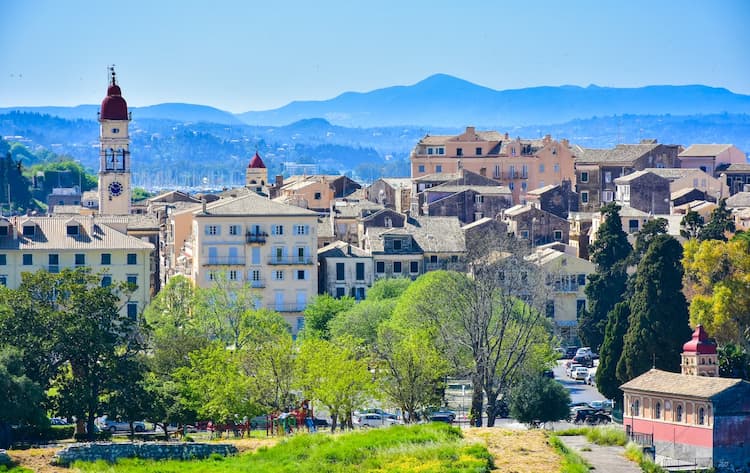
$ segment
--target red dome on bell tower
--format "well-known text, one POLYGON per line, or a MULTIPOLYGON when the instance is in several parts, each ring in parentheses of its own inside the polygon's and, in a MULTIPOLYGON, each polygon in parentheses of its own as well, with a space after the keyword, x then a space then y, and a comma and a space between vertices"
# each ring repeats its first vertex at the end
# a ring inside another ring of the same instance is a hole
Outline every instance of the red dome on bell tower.
POLYGON ((707 334, 702 325, 699 324, 695 329, 691 340, 683 345, 683 352, 702 354, 716 354, 717 352, 715 344, 710 341, 707 334))
POLYGON ((117 85, 114 67, 110 67, 111 76, 110 83, 107 91, 107 95, 102 102, 99 116, 100 120, 129 120, 126 100, 122 97, 121 88, 117 85))
POLYGON ((266 167, 262 160, 257 151, 256 152, 254 156, 251 160, 248 166, 248 168, 255 169, 262 168, 266 168, 266 167))

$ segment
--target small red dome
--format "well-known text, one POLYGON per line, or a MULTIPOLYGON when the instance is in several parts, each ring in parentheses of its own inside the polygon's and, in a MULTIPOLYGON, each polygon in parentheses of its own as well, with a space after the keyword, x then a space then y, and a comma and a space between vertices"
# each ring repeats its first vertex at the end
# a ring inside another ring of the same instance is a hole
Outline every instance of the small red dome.
POLYGON ((716 345, 708 340, 707 334, 701 325, 698 325, 692 335, 692 340, 683 345, 683 352, 688 352, 700 354, 717 354, 716 345))
POLYGON ((254 156, 251 160, 248 166, 248 168, 266 168, 266 167, 262 160, 257 151, 256 152, 254 156))
POLYGON ((127 104, 122 95, 121 89, 116 83, 114 71, 112 68, 112 74, 110 84, 107 91, 107 95, 102 102, 99 119, 114 120, 128 120, 127 104))

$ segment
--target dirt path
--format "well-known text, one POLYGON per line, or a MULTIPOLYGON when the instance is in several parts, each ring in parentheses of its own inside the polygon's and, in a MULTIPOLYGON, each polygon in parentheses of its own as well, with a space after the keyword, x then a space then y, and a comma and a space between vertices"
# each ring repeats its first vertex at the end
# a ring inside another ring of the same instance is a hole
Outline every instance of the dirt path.
POLYGON ((469 441, 484 443, 494 458, 496 472, 503 473, 549 473, 559 471, 561 464, 560 457, 548 443, 544 432, 538 430, 527 431, 493 428, 468 428, 463 430, 464 437, 469 441))
POLYGON ((597 471, 611 473, 641 473, 641 469, 637 464, 630 461, 624 457, 625 448, 618 446, 602 446, 591 443, 583 436, 561 436, 560 439, 566 446, 577 453, 587 461, 597 471))

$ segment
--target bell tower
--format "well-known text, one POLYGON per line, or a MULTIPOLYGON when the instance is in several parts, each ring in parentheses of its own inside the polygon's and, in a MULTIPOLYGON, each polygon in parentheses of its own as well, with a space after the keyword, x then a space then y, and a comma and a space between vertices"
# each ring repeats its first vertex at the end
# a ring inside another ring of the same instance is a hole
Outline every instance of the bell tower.
POLYGON ((267 169, 258 152, 256 151, 246 170, 246 187, 259 194, 264 195, 268 193, 267 187, 268 181, 268 174, 267 169))
POLYGON ((683 349, 681 365, 681 374, 714 377, 719 377, 719 366, 716 345, 709 340, 707 334, 701 325, 697 325, 691 340, 683 345, 683 349))
POLYGON ((131 191, 130 153, 129 148, 130 142, 128 128, 131 117, 127 109, 127 104, 116 81, 114 66, 110 66, 109 70, 110 78, 107 96, 103 99, 98 117, 100 125, 100 167, 98 178, 99 214, 104 215, 126 215, 130 214, 131 191))

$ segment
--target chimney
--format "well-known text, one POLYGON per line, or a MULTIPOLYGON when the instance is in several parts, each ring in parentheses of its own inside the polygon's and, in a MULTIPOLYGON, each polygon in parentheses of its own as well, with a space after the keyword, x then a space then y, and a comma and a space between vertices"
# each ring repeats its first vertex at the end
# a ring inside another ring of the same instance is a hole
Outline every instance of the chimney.
POLYGON ((468 126, 467 125, 465 134, 469 137, 475 135, 476 135, 475 129, 476 128, 472 126, 468 126))
POLYGON ((276 175, 275 178, 275 184, 274 184, 277 189, 281 188, 283 185, 283 176, 281 175, 276 175))

